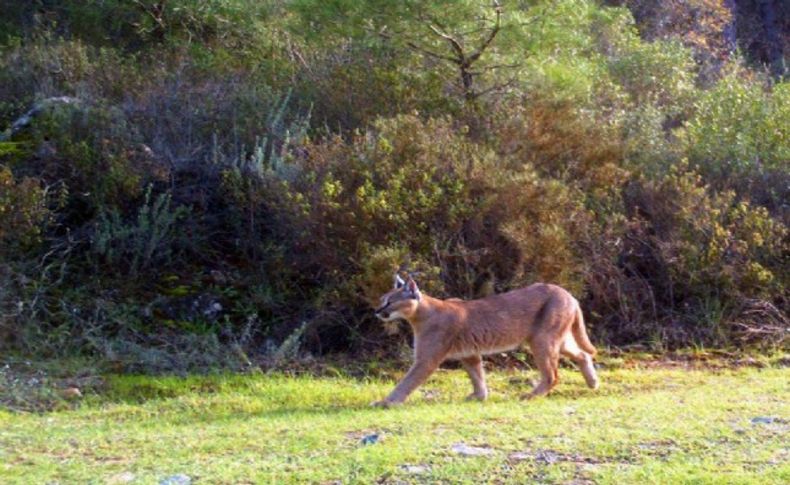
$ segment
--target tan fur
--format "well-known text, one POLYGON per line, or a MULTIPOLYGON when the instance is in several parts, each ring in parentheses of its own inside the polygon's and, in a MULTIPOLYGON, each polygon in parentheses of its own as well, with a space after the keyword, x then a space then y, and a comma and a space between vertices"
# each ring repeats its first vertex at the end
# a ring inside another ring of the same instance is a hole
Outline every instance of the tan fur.
POLYGON ((589 387, 597 389, 598 379, 591 359, 597 351, 588 338, 579 304, 571 294, 559 286, 539 283, 505 293, 467 301, 455 299, 440 300, 421 293, 412 278, 381 297, 382 306, 375 312, 379 318, 386 321, 402 318, 410 322, 414 335, 414 363, 409 371, 387 398, 374 404, 385 407, 403 402, 411 392, 424 382, 445 359, 459 360, 469 375, 473 385, 472 399, 484 400, 488 396, 481 356, 515 349, 527 342, 541 375, 540 381, 526 398, 531 398, 547 394, 558 383, 558 361, 561 354, 567 356, 578 365, 589 387))

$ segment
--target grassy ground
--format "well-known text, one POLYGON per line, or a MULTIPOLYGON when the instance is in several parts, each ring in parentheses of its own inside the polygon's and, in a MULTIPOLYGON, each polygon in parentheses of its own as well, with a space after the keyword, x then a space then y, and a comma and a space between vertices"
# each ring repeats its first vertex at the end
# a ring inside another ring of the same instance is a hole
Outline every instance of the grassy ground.
POLYGON ((560 385, 550 397, 526 403, 516 398, 528 388, 533 372, 494 371, 488 376, 492 395, 488 403, 463 402, 470 387, 462 370, 441 370, 402 407, 390 410, 370 409, 367 404, 385 394, 393 386, 389 381, 271 375, 227 375, 190 378, 122 376, 105 377, 99 391, 85 394, 78 403, 59 410, 37 413, 0 411, 0 483, 154 483, 181 473, 200 483, 286 483, 290 482, 395 483, 644 483, 789 483, 790 475, 790 372, 784 367, 721 369, 637 365, 633 368, 601 369, 602 388, 590 392, 576 370, 562 369, 560 385), (478 448, 482 456, 467 456, 457 451, 461 444, 478 448))

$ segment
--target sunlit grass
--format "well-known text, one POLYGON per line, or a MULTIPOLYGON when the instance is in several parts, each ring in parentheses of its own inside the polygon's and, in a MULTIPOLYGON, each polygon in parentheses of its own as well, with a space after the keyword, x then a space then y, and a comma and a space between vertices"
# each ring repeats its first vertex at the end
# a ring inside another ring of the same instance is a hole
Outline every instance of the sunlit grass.
POLYGON ((564 368, 557 391, 548 398, 525 402, 516 398, 528 388, 530 373, 494 371, 489 376, 492 397, 486 403, 464 402, 469 385, 462 370, 440 371, 402 407, 389 410, 371 409, 367 405, 390 390, 392 382, 346 378, 289 377, 281 375, 225 375, 187 378, 124 376, 109 377, 102 393, 86 395, 75 409, 39 414, 0 413, 0 483, 104 483, 134 478, 134 483, 157 483, 165 477, 181 473, 200 483, 375 482, 546 482, 593 481, 599 483, 787 483, 790 478, 789 459, 790 399, 788 371, 782 368, 729 370, 637 369, 602 370, 602 389, 590 392, 577 372, 564 368), (456 442, 491 449, 491 454, 478 457, 460 456, 451 449, 456 442), (380 437, 374 444, 361 444, 361 438, 374 434, 380 437), (753 422, 756 417, 771 418, 769 423, 753 422))

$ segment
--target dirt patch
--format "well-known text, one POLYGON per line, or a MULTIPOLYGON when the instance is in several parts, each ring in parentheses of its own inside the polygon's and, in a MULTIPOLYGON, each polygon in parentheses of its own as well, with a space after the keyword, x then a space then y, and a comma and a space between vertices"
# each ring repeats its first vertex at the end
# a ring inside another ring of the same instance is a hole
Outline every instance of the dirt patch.
POLYGON ((577 453, 568 453, 547 449, 540 449, 538 450, 533 450, 513 452, 508 455, 509 460, 515 462, 530 460, 535 462, 549 465, 561 462, 572 463, 580 465, 584 464, 589 465, 594 465, 611 462, 603 458, 587 456, 577 453))
POLYGON ((671 438, 666 440, 658 440, 639 443, 636 446, 637 450, 642 454, 661 459, 666 459, 673 453, 680 451, 682 450, 671 438))

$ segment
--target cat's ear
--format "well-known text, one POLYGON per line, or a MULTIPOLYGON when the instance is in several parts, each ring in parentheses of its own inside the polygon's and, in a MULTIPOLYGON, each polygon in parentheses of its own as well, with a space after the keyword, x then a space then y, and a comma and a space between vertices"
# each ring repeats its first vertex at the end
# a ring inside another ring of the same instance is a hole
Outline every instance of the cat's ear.
POLYGON ((397 272, 394 276, 393 281, 393 285, 394 289, 399 289, 403 287, 406 283, 397 272))
POLYGON ((419 300, 421 297, 421 293, 415 280, 410 276, 409 276, 406 282, 406 286, 407 290, 413 298, 419 300))

